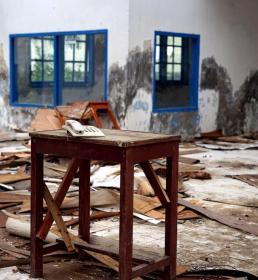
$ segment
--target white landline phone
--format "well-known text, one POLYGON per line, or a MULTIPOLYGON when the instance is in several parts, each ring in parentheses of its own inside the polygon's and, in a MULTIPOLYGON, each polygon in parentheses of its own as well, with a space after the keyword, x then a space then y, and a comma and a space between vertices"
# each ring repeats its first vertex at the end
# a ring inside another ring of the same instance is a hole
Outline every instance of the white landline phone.
POLYGON ((103 132, 99 129, 94 126, 83 125, 77 121, 73 120, 66 120, 64 125, 63 128, 69 133, 73 136, 82 137, 101 137, 105 136, 103 132))

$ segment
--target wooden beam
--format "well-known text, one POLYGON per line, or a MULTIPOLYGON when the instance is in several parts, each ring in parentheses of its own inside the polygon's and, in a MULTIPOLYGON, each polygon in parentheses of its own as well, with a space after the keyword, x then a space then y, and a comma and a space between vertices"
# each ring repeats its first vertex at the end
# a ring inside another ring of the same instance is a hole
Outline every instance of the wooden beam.
POLYGON ((61 235, 62 235, 64 242, 67 248, 68 252, 74 251, 75 249, 68 232, 66 226, 64 222, 60 211, 54 200, 49 191, 46 185, 44 183, 44 191, 43 195, 47 205, 56 223, 61 235))

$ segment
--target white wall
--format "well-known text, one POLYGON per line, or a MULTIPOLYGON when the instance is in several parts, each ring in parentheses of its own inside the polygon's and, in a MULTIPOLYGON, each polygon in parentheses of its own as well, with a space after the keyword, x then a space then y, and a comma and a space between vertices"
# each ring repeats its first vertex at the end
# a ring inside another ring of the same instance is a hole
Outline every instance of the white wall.
MULTIPOLYGON (((130 13, 129 49, 133 49, 136 45, 142 47, 144 41, 150 40, 153 48, 154 32, 155 30, 186 33, 200 34, 201 42, 200 47, 200 65, 203 58, 214 56, 218 64, 226 68, 231 79, 233 87, 233 91, 237 91, 249 73, 254 70, 258 69, 258 31, 257 33, 258 19, 257 15, 258 7, 258 0, 154 0, 130 0, 130 13)), ((200 126, 203 131, 212 130, 216 128, 216 116, 215 112, 217 111, 215 98, 216 94, 209 91, 200 91, 199 97, 200 126), (213 99, 210 103, 205 101, 213 99)))
POLYGON ((73 1, 67 0, 9 0, 7 1, 0 1, 0 43, 3 43, 4 49, 4 54, 7 61, 9 53, 9 34, 22 33, 52 32, 59 31, 74 31, 85 30, 108 29, 108 41, 113 43, 108 45, 108 61, 114 63, 124 64, 128 51, 128 32, 129 10, 129 1, 127 0, 74 0, 73 1))

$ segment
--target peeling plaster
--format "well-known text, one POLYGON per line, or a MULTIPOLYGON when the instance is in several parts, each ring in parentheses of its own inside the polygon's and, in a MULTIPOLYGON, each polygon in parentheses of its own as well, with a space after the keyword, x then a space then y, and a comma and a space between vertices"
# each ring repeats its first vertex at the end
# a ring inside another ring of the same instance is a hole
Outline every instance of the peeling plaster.
POLYGON ((238 91, 234 93, 232 83, 228 73, 225 67, 218 65, 214 57, 209 57, 202 60, 201 82, 201 90, 214 90, 218 92, 218 110, 216 122, 217 124, 217 129, 221 129, 226 135, 233 135, 253 132, 258 130, 257 117, 258 119, 258 70, 250 74, 246 79, 238 91))

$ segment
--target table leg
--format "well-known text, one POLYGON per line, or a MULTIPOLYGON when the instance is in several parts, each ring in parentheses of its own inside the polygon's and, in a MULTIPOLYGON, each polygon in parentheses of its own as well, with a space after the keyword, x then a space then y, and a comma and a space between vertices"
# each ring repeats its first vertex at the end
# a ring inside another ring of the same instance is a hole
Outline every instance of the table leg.
POLYGON ((39 278, 43 276, 43 241, 36 237, 37 232, 42 224, 43 216, 43 155, 35 153, 35 145, 32 141, 31 154, 31 277, 35 278, 39 278))
POLYGON ((126 155, 121 163, 121 167, 120 176, 121 176, 120 183, 120 225, 119 248, 119 280, 127 280, 131 279, 132 273, 132 249, 133 227, 133 187, 134 165, 129 160, 126 155))
POLYGON ((81 238, 87 242, 89 242, 90 236, 90 161, 88 160, 82 160, 80 165, 79 174, 79 234, 81 238))
POLYGON ((166 210, 165 233, 165 255, 170 257, 170 265, 165 267, 164 274, 164 279, 169 280, 176 279, 176 264, 177 242, 177 205, 178 173, 178 151, 177 147, 173 147, 173 152, 172 157, 167 157, 166 178, 166 188, 167 194, 171 202, 166 205, 166 210))

